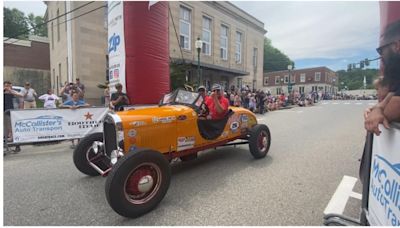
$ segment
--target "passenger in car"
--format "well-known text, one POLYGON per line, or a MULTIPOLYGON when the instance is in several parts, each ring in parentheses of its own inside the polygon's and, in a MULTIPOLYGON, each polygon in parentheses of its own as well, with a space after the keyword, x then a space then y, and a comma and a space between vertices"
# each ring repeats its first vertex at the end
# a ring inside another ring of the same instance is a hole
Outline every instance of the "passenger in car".
POLYGON ((228 111, 229 106, 229 102, 228 99, 223 96, 223 93, 222 86, 218 84, 214 84, 212 87, 212 92, 210 96, 206 99, 205 103, 207 106, 209 110, 209 114, 206 119, 223 119, 228 111))
POLYGON ((209 113, 209 111, 205 103, 205 101, 209 98, 206 93, 206 88, 204 86, 200 86, 197 91, 198 91, 199 95, 202 97, 203 101, 203 102, 200 106, 200 108, 199 115, 198 115, 200 119, 206 119, 206 118, 209 113))

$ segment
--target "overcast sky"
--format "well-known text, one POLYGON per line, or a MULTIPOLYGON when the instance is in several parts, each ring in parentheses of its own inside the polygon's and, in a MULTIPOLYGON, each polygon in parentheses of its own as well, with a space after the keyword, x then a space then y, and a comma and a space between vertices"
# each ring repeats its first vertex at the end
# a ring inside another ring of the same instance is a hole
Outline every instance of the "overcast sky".
MULTIPOLYGON (((345 69, 348 63, 356 62, 367 58, 371 59, 377 57, 375 49, 378 45, 379 31, 379 2, 371 1, 366 2, 362 1, 350 2, 346 1, 334 2, 324 2, 314 1, 310 2, 298 1, 293 2, 279 1, 235 1, 232 3, 258 19, 264 23, 264 28, 268 31, 266 35, 271 40, 273 45, 282 51, 295 61, 295 65, 297 69, 309 67, 322 66, 326 66, 334 70, 345 69)), ((5 1, 3 6, 11 8, 16 8, 24 12, 26 15, 31 12, 37 15, 44 15, 46 7, 43 1, 5 1)), ((378 64, 375 62, 370 66, 377 68, 378 64)))

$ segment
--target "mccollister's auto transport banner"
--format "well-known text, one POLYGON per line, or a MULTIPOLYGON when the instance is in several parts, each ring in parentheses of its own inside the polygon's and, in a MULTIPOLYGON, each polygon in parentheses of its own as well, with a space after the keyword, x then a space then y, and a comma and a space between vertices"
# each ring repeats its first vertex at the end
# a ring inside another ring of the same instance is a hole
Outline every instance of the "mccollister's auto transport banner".
POLYGON ((115 92, 115 84, 120 83, 123 85, 123 92, 126 92, 125 66, 125 49, 124 26, 123 1, 108 1, 108 42, 109 64, 109 85, 112 92, 115 92))
POLYGON ((20 110, 11 111, 11 123, 13 135, 13 141, 17 143, 28 142, 37 142, 72 139, 81 138, 89 134, 103 131, 103 124, 102 122, 104 117, 108 112, 108 108, 85 108, 73 110, 67 109, 20 110))
POLYGON ((382 131, 381 136, 374 136, 370 178, 369 195, 368 209, 369 213, 368 220, 372 226, 400 226, 400 129, 392 125, 390 129, 386 130, 383 126, 379 126, 382 131))

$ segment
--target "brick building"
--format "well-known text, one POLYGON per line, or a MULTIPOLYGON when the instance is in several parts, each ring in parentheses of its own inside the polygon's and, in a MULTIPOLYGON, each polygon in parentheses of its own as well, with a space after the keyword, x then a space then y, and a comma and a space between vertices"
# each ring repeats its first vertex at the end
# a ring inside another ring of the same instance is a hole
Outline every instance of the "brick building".
POLYGON ((318 67, 314 68, 310 68, 294 70, 289 71, 287 70, 264 73, 263 86, 273 94, 288 93, 289 77, 290 73, 290 80, 293 88, 292 91, 307 94, 313 91, 320 92, 331 95, 338 93, 338 76, 335 72, 330 69, 326 67, 318 67))
POLYGON ((4 51, 4 63, 3 80, 11 81, 15 86, 23 86, 25 82, 29 81, 38 94, 42 94, 46 93, 47 89, 51 88, 50 73, 50 58, 49 43, 47 37, 29 36, 28 40, 9 39, 6 37, 3 43, 4 51))

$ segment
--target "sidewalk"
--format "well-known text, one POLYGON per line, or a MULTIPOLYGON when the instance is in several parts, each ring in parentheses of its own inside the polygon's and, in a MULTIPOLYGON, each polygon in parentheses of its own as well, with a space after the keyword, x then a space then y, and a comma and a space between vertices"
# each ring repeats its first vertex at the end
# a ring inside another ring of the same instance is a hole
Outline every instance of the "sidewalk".
POLYGON ((6 146, 4 144, 3 147, 3 153, 7 155, 10 154, 32 153, 51 152, 55 152, 63 150, 69 150, 73 151, 74 150, 70 148, 71 143, 71 140, 63 141, 56 143, 47 144, 27 145, 20 145, 21 151, 17 153, 14 152, 15 146, 9 146, 9 151, 6 150, 6 146))

